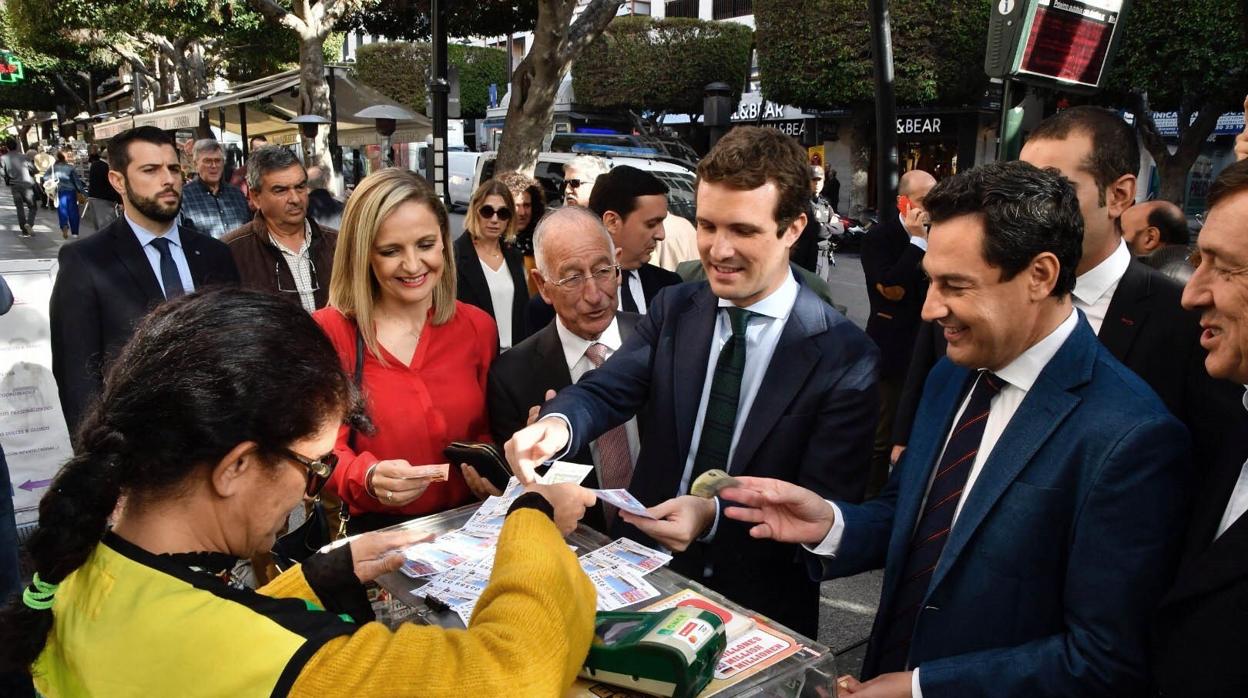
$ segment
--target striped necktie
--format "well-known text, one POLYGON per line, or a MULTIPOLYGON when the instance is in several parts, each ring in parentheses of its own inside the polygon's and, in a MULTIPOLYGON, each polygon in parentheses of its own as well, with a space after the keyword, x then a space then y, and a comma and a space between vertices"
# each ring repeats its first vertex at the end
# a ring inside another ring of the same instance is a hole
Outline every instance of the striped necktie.
POLYGON ((746 331, 749 319, 755 313, 736 307, 727 309, 733 335, 724 344, 714 370, 699 444, 689 482, 693 482, 699 475, 708 470, 717 468, 727 470, 736 421, 741 387, 746 357, 746 331))
MULTIPOLYGON (((627 488, 630 483, 634 465, 628 443, 625 425, 621 424, 599 436, 595 441, 598 458, 600 488, 605 489, 627 488)), ((601 366, 607 358, 608 347, 601 343, 594 343, 584 353, 595 369, 601 366)), ((612 523, 616 514, 615 508, 604 504, 608 524, 612 523)))
POLYGON ((956 512, 981 443, 992 400, 1005 384, 1000 378, 983 370, 978 376, 965 409, 950 436, 931 483, 921 516, 913 536, 897 591, 894 597, 880 646, 880 673, 906 670, 912 636, 920 608, 927 595, 930 582, 948 538, 956 512))

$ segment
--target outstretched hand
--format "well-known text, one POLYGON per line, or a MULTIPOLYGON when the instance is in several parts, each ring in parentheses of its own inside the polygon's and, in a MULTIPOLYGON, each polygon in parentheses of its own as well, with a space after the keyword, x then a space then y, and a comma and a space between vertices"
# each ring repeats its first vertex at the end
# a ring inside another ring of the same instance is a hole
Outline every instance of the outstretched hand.
POLYGON ((513 472, 523 484, 535 483, 537 479, 536 468, 560 453, 569 441, 570 435, 567 423, 557 417, 546 417, 516 432, 504 447, 507 459, 511 465, 513 472))
POLYGON ((753 538, 767 538, 785 542, 816 545, 826 537, 835 520, 834 510, 824 499, 814 492, 794 484, 777 479, 741 476, 737 478, 741 484, 737 487, 726 488, 719 493, 721 499, 741 505, 725 507, 723 514, 728 518, 755 524, 749 531, 753 538))
POLYGON ((433 538, 430 534, 409 530, 400 530, 395 531, 366 533, 353 539, 349 542, 355 575, 363 583, 369 582, 385 574, 399 569, 404 561, 403 550, 415 544, 433 538))

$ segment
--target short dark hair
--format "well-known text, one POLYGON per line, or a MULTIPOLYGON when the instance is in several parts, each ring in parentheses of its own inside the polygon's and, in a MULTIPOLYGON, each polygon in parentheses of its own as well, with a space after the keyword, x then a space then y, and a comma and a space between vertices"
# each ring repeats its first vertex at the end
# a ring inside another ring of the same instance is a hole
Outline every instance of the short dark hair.
POLYGON ((174 137, 165 131, 153 126, 139 126, 120 133, 109 141, 107 152, 107 156, 110 169, 118 171, 124 175, 131 161, 129 149, 130 145, 135 142, 145 142, 160 145, 166 145, 178 150, 174 137))
POLYGON ((698 180, 724 185, 732 189, 744 191, 753 190, 771 182, 780 190, 774 217, 779 224, 778 237, 800 215, 805 213, 810 195, 810 172, 806 152, 795 139, 771 127, 738 126, 722 137, 697 166, 698 180))
POLYGON ((298 166, 303 170, 303 165, 292 151, 279 145, 273 145, 254 150, 247 164, 247 181, 249 189, 257 192, 261 192, 262 179, 264 175, 281 170, 285 170, 294 166, 298 166))
POLYGON ((1092 176, 1098 187, 1098 202, 1102 207, 1106 201, 1106 190, 1115 181, 1125 175, 1134 175, 1140 170, 1140 151, 1134 130, 1118 113, 1102 107, 1084 105, 1065 109, 1045 119, 1031 133, 1028 140, 1064 140, 1073 133, 1084 133, 1091 139, 1092 150, 1080 167, 1092 176))
POLYGON ((945 179, 932 188, 924 200, 924 208, 934 224, 965 215, 979 215, 984 223, 983 256, 989 264, 1002 270, 1002 280, 1009 280, 1025 269, 1037 255, 1049 251, 1059 259, 1060 271, 1051 295, 1061 298, 1073 291, 1078 263, 1082 254, 1083 220, 1073 186, 1055 168, 1040 169, 1021 161, 988 163, 945 179))
POLYGON ((1240 160, 1222 170, 1211 186, 1208 195, 1208 209, 1211 209, 1223 200, 1237 194, 1248 190, 1248 160, 1240 160))
POLYGON ((619 165, 596 179, 587 207, 601 218, 608 211, 613 211, 625 219, 637 208, 637 197, 652 195, 668 195, 669 188, 651 173, 626 165, 619 165))
POLYGON ((1147 216, 1147 224, 1159 230, 1161 242, 1167 245, 1188 245, 1190 240, 1190 233, 1186 218, 1177 206, 1169 205, 1154 206, 1147 216))

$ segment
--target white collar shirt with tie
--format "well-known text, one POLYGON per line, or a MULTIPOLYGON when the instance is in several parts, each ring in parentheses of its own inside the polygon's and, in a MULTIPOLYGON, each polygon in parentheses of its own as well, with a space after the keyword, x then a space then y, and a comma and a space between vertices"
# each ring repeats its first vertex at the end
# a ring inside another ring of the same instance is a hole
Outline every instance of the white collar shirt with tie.
MULTIPOLYGON (((586 353, 593 344, 603 344, 606 348, 605 354, 608 358, 616 352, 622 344, 622 336, 619 329, 618 318, 614 319, 597 339, 591 340, 580 337, 567 328, 560 317, 556 316, 555 323, 564 357, 573 383, 577 383, 586 374, 595 367, 586 353)), ((640 449, 639 435, 636 418, 632 417, 624 424, 631 460, 635 465, 640 449)), ((596 441, 589 444, 595 467, 601 468, 601 464, 596 441)))
POLYGON ((182 244, 178 222, 176 218, 168 231, 161 236, 140 226, 127 214, 123 214, 131 229, 134 233, 152 268, 157 284, 164 295, 164 288, 160 268, 160 252, 151 244, 154 239, 163 238, 171 243, 169 247, 171 255, 179 274, 184 292, 189 293, 195 290, 194 284, 185 250, 182 244))
POLYGON ((622 279, 620 291, 617 300, 617 311, 625 311, 624 294, 626 289, 636 304, 638 314, 646 315, 647 307, 647 302, 642 284, 639 277, 639 270, 621 270, 622 279))

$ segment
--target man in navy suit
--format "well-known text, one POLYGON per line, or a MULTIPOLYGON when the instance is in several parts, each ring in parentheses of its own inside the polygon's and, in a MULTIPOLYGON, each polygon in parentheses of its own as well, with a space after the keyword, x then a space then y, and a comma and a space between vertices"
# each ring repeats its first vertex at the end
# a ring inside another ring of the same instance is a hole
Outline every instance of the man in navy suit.
POLYGON ((100 391, 106 366, 130 337, 136 324, 152 307, 165 300, 215 283, 239 284, 239 275, 226 244, 178 223, 182 188, 182 172, 174 139, 165 132, 154 127, 137 127, 116 136, 109 144, 109 181, 122 197, 125 214, 97 234, 62 247, 57 258, 60 266, 49 304, 53 369, 67 423, 72 434, 100 391))
POLYGON ((882 596, 863 669, 865 683, 843 676, 842 694, 868 697, 1077 696, 1136 696, 1145 691, 1148 619, 1168 581, 1182 537, 1190 453, 1190 436, 1145 382, 1111 356, 1071 301, 1083 227, 1074 190, 1059 174, 1018 161, 985 165, 939 183, 924 201, 932 223, 924 267, 931 281, 922 316, 941 325, 949 348, 928 379, 910 445, 880 496, 862 505, 832 501, 785 482, 747 478, 721 495, 750 508, 728 507, 726 517, 755 524, 751 535, 812 545, 825 578, 885 567, 882 596))
POLYGON ((681 284, 661 291, 631 337, 603 365, 546 403, 537 422, 517 432, 506 447, 514 468, 530 477, 537 463, 579 450, 602 434, 636 416, 642 441, 629 489, 657 519, 649 520, 622 513, 614 532, 675 551, 672 568, 811 637, 817 628, 818 584, 805 573, 796 545, 750 540, 744 526, 721 519, 717 500, 688 496, 690 482, 710 468, 779 478, 804 485, 828 497, 856 501, 862 496, 878 405, 875 381, 878 351, 866 335, 797 281, 789 268, 789 250, 805 226, 810 177, 804 151, 794 140, 770 128, 738 127, 725 136, 698 166, 698 248, 709 282, 681 284))

